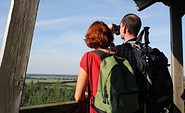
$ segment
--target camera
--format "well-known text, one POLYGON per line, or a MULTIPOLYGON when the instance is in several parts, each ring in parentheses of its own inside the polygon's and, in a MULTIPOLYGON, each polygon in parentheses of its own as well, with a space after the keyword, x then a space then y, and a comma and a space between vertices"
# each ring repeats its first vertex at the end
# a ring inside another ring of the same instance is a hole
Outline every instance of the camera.
POLYGON ((120 33, 120 25, 112 24, 113 25, 112 30, 113 33, 117 35, 121 34, 120 33))

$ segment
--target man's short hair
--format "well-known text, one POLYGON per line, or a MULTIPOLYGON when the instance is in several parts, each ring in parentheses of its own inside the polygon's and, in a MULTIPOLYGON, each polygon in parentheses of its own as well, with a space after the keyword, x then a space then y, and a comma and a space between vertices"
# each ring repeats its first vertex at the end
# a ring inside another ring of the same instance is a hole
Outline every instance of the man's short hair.
POLYGON ((125 24, 128 29, 129 33, 134 34, 136 36, 137 36, 140 30, 141 26, 142 22, 141 24, 141 20, 136 14, 130 13, 128 14, 127 14, 122 18, 121 22, 124 26, 125 24))

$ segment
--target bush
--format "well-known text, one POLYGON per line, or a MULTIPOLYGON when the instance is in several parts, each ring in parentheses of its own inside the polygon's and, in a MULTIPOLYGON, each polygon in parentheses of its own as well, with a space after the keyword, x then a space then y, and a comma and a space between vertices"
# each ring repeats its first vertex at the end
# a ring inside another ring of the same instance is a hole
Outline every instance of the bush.
POLYGON ((62 85, 59 81, 53 84, 47 85, 45 85, 45 83, 38 82, 34 84, 33 81, 32 81, 30 85, 28 85, 24 86, 23 95, 22 93, 21 107, 24 106, 36 105, 52 103, 59 102, 73 101, 74 99, 74 93, 75 87, 69 87, 65 85, 62 85))

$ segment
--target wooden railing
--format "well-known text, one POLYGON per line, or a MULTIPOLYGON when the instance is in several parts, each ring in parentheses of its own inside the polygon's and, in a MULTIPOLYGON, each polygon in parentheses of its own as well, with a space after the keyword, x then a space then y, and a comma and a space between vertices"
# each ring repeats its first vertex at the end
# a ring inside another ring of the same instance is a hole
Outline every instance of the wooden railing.
POLYGON ((80 103, 73 101, 71 102, 65 102, 49 104, 38 105, 23 107, 20 108, 20 112, 18 113, 87 113, 87 104, 84 102, 80 103))

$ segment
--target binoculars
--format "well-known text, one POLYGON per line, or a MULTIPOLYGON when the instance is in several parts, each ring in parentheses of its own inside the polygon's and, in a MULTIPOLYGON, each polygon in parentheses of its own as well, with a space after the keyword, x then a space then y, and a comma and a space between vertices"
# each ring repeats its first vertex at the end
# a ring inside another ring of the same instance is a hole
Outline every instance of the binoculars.
POLYGON ((112 24, 113 25, 112 30, 113 33, 117 35, 120 35, 120 25, 112 24))

